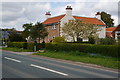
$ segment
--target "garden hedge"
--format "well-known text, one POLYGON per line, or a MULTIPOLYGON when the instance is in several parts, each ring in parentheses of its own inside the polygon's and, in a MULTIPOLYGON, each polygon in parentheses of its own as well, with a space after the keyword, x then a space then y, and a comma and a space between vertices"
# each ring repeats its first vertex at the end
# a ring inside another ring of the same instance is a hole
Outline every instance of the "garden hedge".
POLYGON ((57 44, 50 43, 46 43, 46 48, 47 50, 58 51, 76 51, 88 53, 96 53, 106 56, 118 57, 118 52, 120 55, 120 45, 99 45, 87 44, 73 43, 55 43, 57 44))
POLYGON ((88 44, 74 43, 46 43, 45 45, 41 43, 33 44, 35 43, 20 42, 9 42, 7 43, 8 47, 13 47, 26 49, 33 50, 34 49, 34 45, 38 46, 37 47, 37 50, 41 49, 46 48, 46 50, 59 51, 64 51, 68 52, 73 51, 77 51, 87 53, 95 53, 100 54, 106 56, 118 57, 120 53, 120 45, 98 45, 88 44))
POLYGON ((30 50, 34 50, 34 45, 38 46, 37 47, 36 46, 37 50, 39 50, 45 47, 44 44, 40 43, 34 44, 36 43, 32 43, 22 42, 8 42, 7 45, 9 47, 21 48, 30 50))

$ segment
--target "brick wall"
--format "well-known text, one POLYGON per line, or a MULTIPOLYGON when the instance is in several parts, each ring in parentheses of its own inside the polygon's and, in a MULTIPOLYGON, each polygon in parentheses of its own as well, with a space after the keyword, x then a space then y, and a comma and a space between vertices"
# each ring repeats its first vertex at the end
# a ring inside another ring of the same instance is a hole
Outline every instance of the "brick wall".
POLYGON ((56 24, 55 26, 53 25, 52 26, 46 26, 46 29, 47 29, 48 33, 49 33, 48 36, 45 38, 45 41, 46 43, 50 42, 54 37, 59 37, 60 36, 60 24, 56 24), (57 27, 55 28, 55 26, 57 27), (54 26, 54 27, 53 27, 54 26))

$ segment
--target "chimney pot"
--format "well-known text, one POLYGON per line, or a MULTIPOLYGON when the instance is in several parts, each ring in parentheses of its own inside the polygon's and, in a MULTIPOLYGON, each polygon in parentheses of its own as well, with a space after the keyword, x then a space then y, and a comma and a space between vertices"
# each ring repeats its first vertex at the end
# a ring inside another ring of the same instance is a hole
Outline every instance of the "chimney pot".
POLYGON ((66 10, 69 10, 67 9, 72 10, 71 6, 67 6, 66 10))
POLYGON ((45 13, 46 19, 49 18, 50 18, 51 14, 50 15, 50 11, 49 11, 45 13))
POLYGON ((67 15, 71 16, 72 14, 72 10, 71 6, 67 6, 66 11, 66 15, 67 15))
POLYGON ((51 15, 50 12, 46 12, 45 16, 46 15, 51 15))

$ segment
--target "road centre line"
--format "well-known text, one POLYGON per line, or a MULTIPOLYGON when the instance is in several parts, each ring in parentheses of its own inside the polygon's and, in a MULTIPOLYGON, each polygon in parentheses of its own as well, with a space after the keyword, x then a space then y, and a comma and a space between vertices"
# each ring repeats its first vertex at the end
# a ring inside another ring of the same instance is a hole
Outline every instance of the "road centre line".
POLYGON ((37 65, 31 64, 30 66, 34 67, 45 70, 59 74, 66 76, 67 76, 69 75, 58 71, 57 71, 43 67, 37 65))
MULTIPOLYGON (((118 71, 111 70, 108 68, 109 69, 104 69, 104 66, 103 68, 91 66, 89 66, 93 64, 88 65, 84 65, 76 64, 76 63, 81 63, 79 62, 74 63, 71 64, 74 65, 75 65, 88 68, 100 70, 109 72, 118 73, 120 72, 118 71)), ((4 58, 18 62, 22 62, 21 61, 14 59, 6 57, 4 58)), ((58 62, 62 63, 60 62, 70 64, 72 63, 70 63, 66 61, 62 60, 64 61, 59 61, 55 60, 57 61, 53 60, 56 62, 58 62)), ((53 61, 52 59, 51 61, 53 61)), ((82 64, 84 64, 83 62, 82 64)))
POLYGON ((3 57, 6 59, 14 61, 20 63, 21 61, 11 58, 7 57, 3 57))

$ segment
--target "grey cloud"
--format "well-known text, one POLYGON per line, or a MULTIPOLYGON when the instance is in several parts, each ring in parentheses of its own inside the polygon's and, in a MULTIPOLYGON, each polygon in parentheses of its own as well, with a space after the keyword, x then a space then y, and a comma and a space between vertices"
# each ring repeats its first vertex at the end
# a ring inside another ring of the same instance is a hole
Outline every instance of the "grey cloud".
POLYGON ((17 2, 19 3, 13 2, 6 2, 2 3, 2 10, 5 11, 9 11, 7 10, 11 11, 16 12, 21 10, 23 6, 24 7, 25 7, 29 4, 27 3, 21 3, 17 2))
POLYGON ((118 24, 120 24, 120 2, 119 0, 118 7, 118 24))
POLYGON ((28 22, 29 24, 30 22, 35 23, 37 21, 42 21, 44 20, 44 16, 45 12, 49 10, 50 8, 50 7, 49 3, 42 3, 44 2, 40 3, 35 2, 29 3, 26 2, 22 3, 23 2, 18 3, 12 2, 8 2, 10 3, 3 3, 2 6, 2 14, 3 12, 2 17, 2 22, 3 22, 2 26, 5 27, 10 27, 8 28, 12 27, 22 30, 22 25, 28 22))
POLYGON ((23 10, 22 6, 19 6, 24 4, 22 4, 18 3, 20 4, 17 3, 13 3, 9 2, 10 3, 6 2, 8 3, 3 3, 2 6, 2 21, 4 22, 5 21, 6 22, 16 20, 21 17, 23 16, 21 11, 23 11, 23 10))
POLYGON ((5 15, 3 13, 2 17, 2 21, 5 22, 16 20, 21 17, 22 17, 21 13, 20 15, 19 12, 15 12, 11 14, 9 14, 9 13, 5 15))
MULTIPOLYGON (((61 5, 57 3, 55 4, 57 5, 53 5, 47 2, 6 2, 8 3, 3 3, 2 6, 2 13, 3 13, 2 17, 3 27, 12 27, 22 30, 22 24, 24 24, 28 22, 28 23, 30 22, 34 23, 38 21, 42 21, 46 18, 45 17, 44 15, 46 11, 52 11, 52 16, 65 13, 65 8, 64 10, 66 3, 64 6, 64 3, 61 5), (51 7, 52 5, 52 9, 51 7)), ((116 8, 114 4, 112 4, 112 7, 109 3, 107 4, 102 5, 102 3, 96 2, 75 2, 77 3, 73 2, 75 3, 70 3, 73 8, 73 14, 75 15, 82 16, 80 15, 85 16, 91 16, 93 17, 97 11, 106 11, 110 13, 112 15, 117 16, 117 12, 116 8)))

